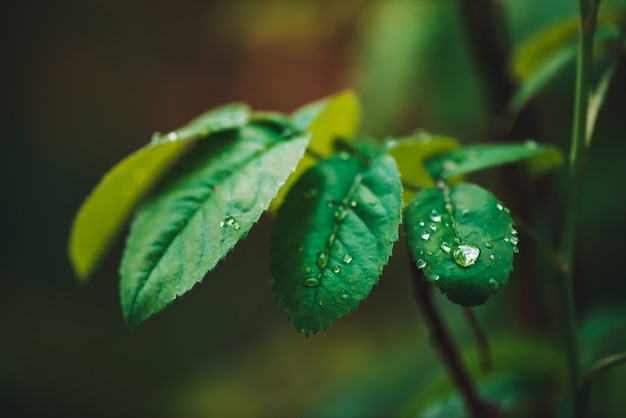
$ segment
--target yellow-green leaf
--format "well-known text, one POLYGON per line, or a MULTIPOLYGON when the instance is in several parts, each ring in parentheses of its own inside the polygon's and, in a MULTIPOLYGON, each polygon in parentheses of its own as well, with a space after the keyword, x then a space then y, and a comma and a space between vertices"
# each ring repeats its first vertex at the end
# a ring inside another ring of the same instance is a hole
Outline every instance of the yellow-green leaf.
POLYGON ((302 173, 317 163, 317 157, 327 157, 334 153, 334 141, 338 138, 350 139, 356 134, 360 118, 360 107, 358 99, 352 91, 345 91, 333 96, 305 105, 294 112, 291 117, 294 126, 301 130, 310 132, 312 136, 308 149, 314 156, 307 154, 302 158, 295 171, 280 191, 270 207, 270 211, 275 212, 283 201, 287 192, 302 173))
POLYGON ((197 139, 212 132, 233 128, 246 123, 249 112, 248 107, 242 104, 231 104, 209 111, 182 128, 164 135, 157 133, 153 136, 152 142, 124 159, 108 172, 91 193, 78 211, 70 236, 69 253, 77 278, 86 281, 93 272, 133 210, 139 202, 174 164, 196 143, 197 139))

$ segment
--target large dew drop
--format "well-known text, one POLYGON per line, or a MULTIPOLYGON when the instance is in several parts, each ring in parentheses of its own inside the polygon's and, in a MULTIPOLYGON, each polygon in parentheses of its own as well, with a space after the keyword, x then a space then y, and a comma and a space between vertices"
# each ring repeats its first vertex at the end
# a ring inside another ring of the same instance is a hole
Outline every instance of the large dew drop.
POLYGON ((460 244, 453 252, 453 258, 455 262, 459 265, 463 267, 467 267, 471 266, 475 264, 480 254, 480 250, 475 244, 467 243, 465 244, 460 244))
POLYGON ((348 254, 345 254, 342 260, 344 264, 350 264, 352 262, 353 258, 353 256, 352 255, 347 253, 348 254))
POLYGON ((427 265, 427 264, 426 260, 419 258, 416 262, 416 266, 420 269, 424 269, 427 265))

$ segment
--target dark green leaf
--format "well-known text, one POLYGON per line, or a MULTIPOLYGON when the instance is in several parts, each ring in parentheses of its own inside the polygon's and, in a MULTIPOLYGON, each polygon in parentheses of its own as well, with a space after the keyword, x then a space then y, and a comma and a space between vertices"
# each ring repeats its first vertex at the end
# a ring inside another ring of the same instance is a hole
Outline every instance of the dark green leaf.
MULTIPOLYGON (((487 374, 481 373, 477 354, 473 350, 466 350, 464 357, 467 361, 469 370, 481 396, 497 404, 507 417, 554 416, 565 386, 565 365, 561 351, 549 343, 538 340, 514 338, 503 338, 492 341, 491 348, 494 370, 487 374)), ((407 417, 430 417, 434 418, 467 417, 462 400, 447 376, 442 373, 431 379, 429 385, 420 389, 400 416, 407 417)))
POLYGON ((583 324, 581 334, 581 365, 587 382, 591 381, 600 371, 626 361, 626 309, 623 304, 605 303, 589 313, 583 324))
MULTIPOLYGON (((559 164, 563 159, 556 161, 553 157, 560 152, 555 148, 547 145, 540 145, 533 141, 527 141, 523 144, 476 145, 464 147, 446 154, 435 157, 427 162, 427 167, 431 174, 436 178, 445 179, 454 176, 473 172, 497 166, 534 158, 543 158, 542 156, 549 155, 553 158, 541 161, 545 162, 547 161, 553 164, 559 164)), ((542 167, 544 170, 552 167, 544 165, 542 167)))
POLYGON ((247 106, 240 104, 234 104, 211 110, 182 128, 164 135, 157 133, 153 136, 152 144, 143 147, 123 160, 107 173, 82 205, 75 219, 70 238, 69 251, 77 276, 84 280, 90 276, 116 236, 138 203, 174 164, 196 143, 197 139, 211 132, 236 128, 247 121, 249 110, 247 106))
POLYGON ((325 160, 308 170, 292 188, 278 214, 271 242, 271 263, 272 287, 278 303, 299 330, 307 334, 316 332, 348 314, 368 295, 379 276, 391 253, 392 246, 398 237, 398 226, 401 220, 401 186, 396 164, 390 156, 383 155, 366 164, 357 158, 342 154, 325 160))
POLYGON ((185 157, 166 180, 139 209, 133 221, 121 265, 121 298, 124 315, 128 324, 133 327, 159 311, 202 279, 249 230, 257 220, 289 176, 302 156, 308 142, 308 137, 284 138, 282 129, 271 124, 253 123, 236 130, 225 131, 201 140, 194 152, 185 157))
POLYGON ((429 188, 423 190, 414 197, 405 210, 405 226, 410 249, 418 268, 423 269, 428 280, 434 282, 441 291, 453 302, 466 306, 472 306, 482 304, 503 285, 507 282, 509 273, 512 269, 513 253, 517 251, 518 237, 508 210, 489 192, 479 186, 471 184, 461 184, 450 189, 429 188))

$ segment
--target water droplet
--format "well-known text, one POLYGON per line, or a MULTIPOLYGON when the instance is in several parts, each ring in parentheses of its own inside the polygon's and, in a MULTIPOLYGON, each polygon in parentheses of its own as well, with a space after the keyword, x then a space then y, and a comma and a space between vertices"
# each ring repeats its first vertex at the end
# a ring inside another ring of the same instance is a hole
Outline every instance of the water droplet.
POLYGON ((419 258, 416 262, 416 266, 421 269, 424 269, 427 265, 427 264, 426 260, 419 258))
POLYGON ((439 275, 435 275, 433 278, 434 281, 436 281, 440 280, 440 276, 439 275))
POLYGON ((418 205, 419 207, 419 201, 415 200, 413 202, 413 206, 417 207, 418 205))
POLYGON ((445 227, 449 227, 451 225, 447 222, 444 223, 445 227))
POLYGON ((343 289, 342 289, 340 293, 341 293, 341 297, 344 299, 347 299, 348 298, 348 294, 347 290, 343 289))
POLYGON ((332 267, 332 271, 336 274, 338 274, 341 270, 340 266, 336 265, 332 267))
POLYGON ((173 141, 177 140, 178 138, 178 134, 176 132, 172 131, 173 132, 168 133, 167 138, 168 140, 173 141))
POLYGON ((353 201, 350 202, 350 206, 353 208, 355 208, 357 206, 357 202, 353 200, 353 201))
POLYGON ((512 251, 514 252, 512 253, 519 253, 519 248, 515 246, 514 246, 512 251))
POLYGON ((516 236, 514 235, 510 237, 510 243, 514 245, 517 245, 519 242, 519 238, 516 236))
POLYGON ((495 260, 495 256, 493 253, 489 255, 489 259, 491 260, 495 260))
POLYGON ((338 222, 343 222, 343 221, 346 217, 348 215, 348 211, 343 208, 339 208, 335 213, 335 217, 338 222))
POLYGON ((350 254, 346 253, 342 259, 343 263, 348 264, 350 264, 353 259, 353 256, 350 254))
POLYGON ((471 266, 475 264, 480 254, 480 249, 476 245, 469 243, 464 244, 460 244, 453 252, 453 257, 455 262, 459 265, 463 267, 467 267, 471 266))
POLYGON ((430 234, 426 231, 424 231, 423 233, 422 231, 421 238, 424 240, 428 240, 430 238, 430 234))
POLYGON ((161 133, 157 131, 152 134, 151 141, 152 144, 155 144, 159 142, 161 138, 161 133))
POLYGON ((429 250, 425 253, 429 256, 431 256, 433 254, 432 251, 429 250))
POLYGON ((493 244, 489 243, 491 242, 486 242, 485 244, 486 248, 490 248, 489 249, 493 248, 493 244))
POLYGON ((305 268, 305 272, 306 274, 310 274, 312 271, 312 270, 311 266, 306 266, 305 268))
POLYGON ((420 220, 418 224, 419 224, 419 226, 423 227, 425 226, 425 222, 422 220, 420 220))
POLYGON ((339 154, 339 158, 344 161, 349 159, 349 154, 346 152, 344 151, 339 154))
POLYGON ((511 229, 511 234, 514 235, 518 235, 518 231, 514 228, 511 229))
POLYGON ((451 203, 446 203, 445 206, 446 211, 449 213, 451 213, 453 211, 453 207, 451 203))
POLYGON ((505 242, 509 242, 510 241, 510 237, 507 235, 505 235, 503 239, 505 242))
POLYGON ((378 201, 377 200, 373 200, 372 202, 371 200, 369 204, 372 206, 374 206, 378 204, 378 201))
POLYGON ((323 306, 323 301, 319 301, 318 304, 319 306, 323 306))
POLYGON ((449 253, 450 253, 451 249, 451 245, 445 241, 441 243, 440 247, 444 252, 449 253))
POLYGON ((437 230, 437 226, 434 224, 430 224, 429 227, 432 231, 436 231, 437 230))
POLYGON ((538 148, 538 145, 536 141, 532 140, 528 140, 526 141, 525 141, 524 145, 527 149, 534 150, 538 148))
POLYGON ((462 218, 463 217, 466 217, 468 215, 469 211, 468 209, 463 209, 461 213, 462 218))
POLYGON ((236 222, 235 218, 230 216, 228 216, 221 222, 220 223, 220 227, 230 226, 231 227, 236 230, 240 229, 240 225, 236 222))
POLYGON ((489 280, 489 288, 490 292, 494 295, 497 294, 500 288, 500 283, 495 279, 493 278, 489 280))
POLYGON ((304 246, 300 246, 297 251, 300 253, 302 253, 304 248, 302 247, 304 246))
POLYGON ((325 252, 320 252, 319 254, 318 252, 316 263, 317 264, 319 268, 324 269, 328 264, 328 254, 325 252))
POLYGON ((303 286, 306 287, 314 287, 319 286, 319 281, 318 279, 314 277, 309 277, 311 278, 306 278, 302 283, 303 286))
POLYGON ((304 196, 307 200, 317 196, 318 192, 318 190, 314 188, 305 192, 304 196))
POLYGON ((440 214, 435 210, 432 210, 430 217, 431 221, 436 222, 441 222, 442 218, 440 214))
POLYGON ((497 209, 501 211, 505 208, 504 207, 501 203, 497 203, 496 206, 497 209))

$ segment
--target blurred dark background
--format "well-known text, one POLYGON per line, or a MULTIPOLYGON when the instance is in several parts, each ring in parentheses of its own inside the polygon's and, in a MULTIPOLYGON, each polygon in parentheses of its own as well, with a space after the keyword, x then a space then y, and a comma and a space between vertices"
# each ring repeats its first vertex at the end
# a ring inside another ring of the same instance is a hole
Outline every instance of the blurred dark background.
MULTIPOLYGON (((388 415, 397 410, 439 368, 415 309, 406 267, 408 261, 400 244, 373 294, 357 311, 328 330, 307 339, 296 331, 276 306, 268 284, 267 243, 272 220, 267 215, 201 285, 135 331, 126 329, 118 301, 118 265, 123 244, 121 239, 90 284, 81 287, 74 279, 66 251, 71 222, 79 205, 103 174, 124 156, 149 141, 152 132, 175 129, 206 109, 234 100, 249 102, 254 108, 290 112, 300 105, 347 88, 355 89, 364 103, 363 132, 379 137, 410 134, 417 128, 455 136, 464 141, 485 141, 489 130, 483 83, 475 68, 456 1, 405 0, 267 1, 30 0, 5 2, 0 6, 0 380, 0 415, 7 417, 87 417, 340 416, 388 415)), ((582 309, 609 295, 624 295, 622 242, 626 229, 622 214, 625 200, 619 186, 624 176, 625 71, 622 65, 614 81, 601 116, 591 157, 577 271, 587 281, 580 289, 582 309)), ((537 98, 543 140, 567 150, 571 124, 574 70, 571 66, 537 98)), ((510 35, 515 45, 543 25, 577 14, 576 1, 505 1, 510 35)), ((488 331, 546 332, 524 316, 523 307, 537 304, 513 296, 527 278, 513 275, 511 285, 477 312, 488 331)), ((455 306, 441 301, 461 342, 469 335, 455 306)), ((626 1, 605 1, 605 7, 623 6, 626 1)), ((485 175, 486 185, 504 187, 485 175)), ((550 288, 540 300, 550 305, 550 288)), ((558 322, 539 318, 549 328, 558 322)))

